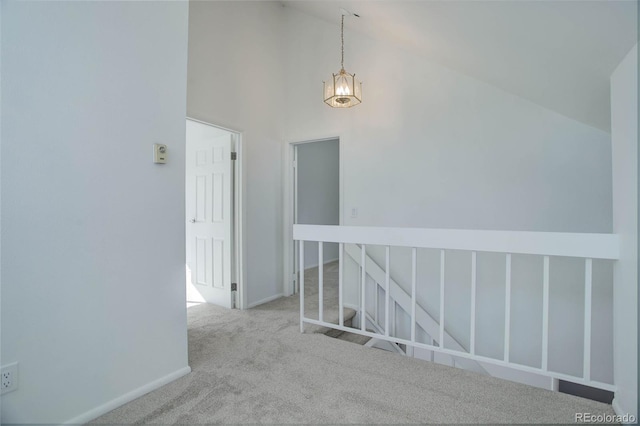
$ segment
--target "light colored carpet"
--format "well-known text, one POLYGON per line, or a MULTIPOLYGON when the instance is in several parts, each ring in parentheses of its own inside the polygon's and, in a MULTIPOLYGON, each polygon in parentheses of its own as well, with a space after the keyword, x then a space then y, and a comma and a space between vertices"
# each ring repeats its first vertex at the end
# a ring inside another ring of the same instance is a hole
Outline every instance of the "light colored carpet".
MULTIPOLYGON (((327 322, 338 324, 338 311, 339 302, 338 297, 338 261, 325 264, 323 270, 323 319, 327 322)), ((305 317, 312 319, 318 319, 319 307, 318 267, 305 270, 305 317)), ((304 330, 313 333, 330 331, 330 329, 318 326, 310 325, 306 325, 304 330)), ((355 314, 355 310, 348 308, 344 308, 344 312, 345 322, 355 314)), ((290 309, 295 309, 297 315, 299 311, 299 303, 295 300, 296 306, 291 305, 290 309)))
POLYGON ((576 397, 484 376, 454 368, 422 361, 333 339, 321 334, 298 332, 298 297, 288 297, 245 311, 229 310, 205 304, 188 309, 189 333, 189 361, 192 373, 111 412, 91 423, 125 424, 172 423, 189 424, 215 423, 232 424, 261 423, 297 424, 304 423, 326 424, 455 423, 574 423, 575 413, 613 414, 611 406, 576 397))

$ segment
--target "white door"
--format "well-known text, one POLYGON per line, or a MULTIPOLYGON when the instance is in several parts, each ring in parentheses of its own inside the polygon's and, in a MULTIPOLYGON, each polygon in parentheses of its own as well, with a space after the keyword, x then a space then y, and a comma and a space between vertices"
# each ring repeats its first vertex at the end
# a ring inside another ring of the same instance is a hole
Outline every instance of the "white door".
POLYGON ((186 135, 186 245, 187 275, 190 279, 191 288, 197 291, 204 301, 231 309, 233 302, 231 288, 232 172, 231 163, 232 142, 230 133, 209 125, 187 120, 186 135))

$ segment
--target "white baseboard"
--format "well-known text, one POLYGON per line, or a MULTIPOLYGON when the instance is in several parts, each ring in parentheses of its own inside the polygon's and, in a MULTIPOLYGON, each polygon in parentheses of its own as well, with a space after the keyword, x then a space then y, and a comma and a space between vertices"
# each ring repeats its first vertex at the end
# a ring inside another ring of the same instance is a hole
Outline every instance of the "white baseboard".
POLYGON ((253 302, 248 305, 248 309, 255 307, 262 304, 270 302, 281 297, 283 297, 283 293, 278 293, 278 294, 271 296, 255 302, 253 302))
POLYGON ((142 396, 163 386, 191 372, 191 368, 187 366, 165 376, 151 382, 123 395, 71 419, 62 424, 85 424, 92 420, 142 396))
POLYGON ((614 398, 612 402, 612 407, 614 411, 620 418, 614 421, 619 421, 623 424, 637 424, 638 420, 634 415, 629 413, 629 411, 625 411, 621 406, 618 398, 614 398))
POLYGON ((347 303, 343 303, 343 308, 348 308, 352 309, 356 311, 356 314, 358 314, 360 309, 360 306, 356 305, 349 304, 347 303))
POLYGON ((618 400, 614 397, 613 401, 612 402, 612 407, 614 411, 617 415, 621 415, 625 413, 622 412, 622 409, 619 404, 618 400))
MULTIPOLYGON (((305 271, 309 269, 317 268, 318 267, 318 263, 313 263, 315 264, 307 265, 305 267, 305 271)), ((333 259, 326 260, 322 263, 325 265, 335 262, 339 260, 340 259, 337 258, 333 259)))

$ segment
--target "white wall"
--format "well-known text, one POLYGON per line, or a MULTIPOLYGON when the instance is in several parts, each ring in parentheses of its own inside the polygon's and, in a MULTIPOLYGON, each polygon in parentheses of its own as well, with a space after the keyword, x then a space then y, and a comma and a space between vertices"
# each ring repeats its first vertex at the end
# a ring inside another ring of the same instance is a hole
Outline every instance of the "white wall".
MULTIPOLYGON (((1 103, 2 95, 2 60, 1 50, 2 42, 2 20, 3 2, 0 2, 0 178, 2 175, 2 163, 1 159, 2 145, 2 101, 1 103)), ((1 263, 2 256, 1 252, 2 238, 0 237, 0 365, 4 365, 1 348, 2 338, 2 329, 1 325, 2 311, 2 261, 1 263)), ((2 186, 0 183, 0 236, 2 235, 2 202, 1 204, 2 196, 2 186)), ((2 398, 0 398, 0 423, 2 420, 2 398)))
POLYGON ((613 231, 621 236, 621 257, 614 267, 614 346, 615 381, 618 389, 615 394, 614 407, 619 414, 631 413, 637 418, 638 414, 637 399, 637 338, 638 234, 638 65, 638 46, 636 45, 613 73, 611 77, 613 191, 613 231))
MULTIPOLYGON (((339 225, 339 141, 335 139, 297 145, 297 188, 298 224, 339 225)), ((318 243, 307 243, 305 247, 305 257, 304 268, 318 266, 318 243)), ((323 259, 324 263, 338 259, 338 244, 323 244, 323 259)))
MULTIPOLYGON (((479 81, 381 42, 347 30, 345 34, 345 70, 356 73, 363 81, 363 104, 347 110, 330 109, 322 101, 322 83, 340 64, 340 42, 339 21, 327 23, 287 8, 287 69, 296 71, 287 75, 288 97, 286 140, 315 139, 331 133, 341 135, 344 195, 342 217, 345 225, 581 232, 612 232, 610 135, 575 121, 479 81), (358 219, 349 217, 351 208, 358 208, 358 219)), ((579 374, 582 354, 578 344, 567 350, 563 337, 569 330, 581 339, 583 286, 578 280, 563 284, 568 273, 579 277, 584 268, 574 263, 553 260, 551 267, 551 337, 549 367, 579 374)), ((514 257, 512 312, 519 313, 512 324, 512 360, 531 365, 541 365, 542 260, 514 257)), ((480 277, 478 299, 479 351, 496 357, 503 349, 504 257, 483 256, 479 259, 480 277)), ((447 330, 463 344, 469 340, 470 253, 449 253, 445 273, 450 291, 444 296, 447 330)), ((600 347, 606 348, 610 331, 599 324, 611 324, 611 303, 610 264, 597 265, 593 283, 598 294, 593 316, 601 319, 593 334, 606 343, 595 350, 601 363, 596 368, 599 380, 611 380, 612 361, 600 347)), ((417 298, 432 315, 438 315, 439 262, 423 254, 418 268, 423 284, 417 298)), ((397 282, 410 290, 410 254, 395 247, 392 251, 392 272, 397 282)), ((366 251, 382 262, 382 251, 372 247, 366 251)), ((357 304, 357 288, 345 300, 357 304)))
POLYGON ((138 393, 188 372, 184 272, 184 156, 188 9, 186 2, 2 2, 2 213, 2 363, 19 362, 19 390, 2 396, 2 423, 39 423, 84 422, 138 393), (170 161, 165 165, 152 164, 152 143, 167 143, 170 161))
POLYGON ((242 132, 243 149, 244 209, 244 226, 245 280, 248 296, 248 306, 282 293, 282 192, 281 187, 282 129, 285 110, 283 106, 284 80, 282 13, 283 8, 275 2, 244 2, 190 2, 189 23, 189 51, 187 112, 190 117, 242 132))
MULTIPOLYGON (((582 232, 612 232, 610 135, 483 83, 376 40, 346 31, 346 68, 364 80, 364 104, 350 110, 332 110, 321 102, 322 81, 339 67, 339 23, 328 23, 270 2, 195 2, 191 4, 188 115, 244 132, 245 150, 247 279, 250 305, 280 294, 282 237, 273 224, 289 213, 283 210, 280 176, 288 170, 279 157, 291 141, 319 139, 340 134, 342 147, 344 202, 342 214, 343 224, 354 225, 582 232), (358 207, 359 218, 353 219, 346 212, 358 207)), ((539 300, 541 282, 526 273, 538 264, 527 258, 513 266, 526 278, 514 283, 513 312, 529 312, 521 322, 513 324, 514 359, 529 364, 539 364, 539 341, 532 338, 541 334, 539 311, 529 300, 539 300)), ((552 308, 552 318, 561 326, 572 324, 581 331, 579 300, 584 299, 579 284, 571 283, 566 289, 552 284, 551 292, 559 298, 552 308)), ((452 292, 449 325, 460 340, 468 340, 468 320, 454 308, 468 303, 464 292, 452 292)), ((492 312, 493 301, 503 295, 503 282, 488 271, 480 312, 492 312)), ((550 349, 550 365, 573 368, 579 360, 566 361, 581 356, 578 349, 571 353, 555 342, 563 334, 559 330, 550 349)), ((611 322, 611 294, 605 265, 595 274, 603 274, 602 297, 594 315, 611 322)), ((502 336, 489 332, 484 350, 499 353, 502 336)), ((559 264, 552 269, 552 280, 559 282, 574 265, 559 264)), ((479 321, 492 331, 501 319, 491 314, 479 321)), ((610 375, 611 363, 603 352, 603 381, 610 375)), ((465 288, 464 280, 455 280, 455 288, 465 288)), ((450 263, 451 271, 464 272, 450 263)))
POLYGON ((363 104, 347 110, 331 109, 322 102, 322 81, 340 68, 340 36, 338 19, 332 25, 286 7, 287 16, 287 80, 288 96, 286 120, 286 140, 306 140, 329 134, 341 135, 344 190, 343 220, 346 225, 356 225, 581 232, 611 232, 611 185, 610 138, 607 133, 582 124, 491 86, 400 50, 391 45, 345 31, 345 68, 363 80, 363 104), (359 218, 351 219, 347 213, 354 207, 358 208, 359 218))

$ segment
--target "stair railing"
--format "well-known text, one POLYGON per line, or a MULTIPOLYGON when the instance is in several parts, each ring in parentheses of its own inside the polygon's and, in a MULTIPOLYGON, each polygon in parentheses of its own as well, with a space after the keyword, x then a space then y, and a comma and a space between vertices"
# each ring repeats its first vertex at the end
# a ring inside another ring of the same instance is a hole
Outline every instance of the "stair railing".
POLYGON ((300 274, 300 330, 304 333, 304 323, 311 324, 359 334, 378 339, 488 364, 492 364, 611 391, 615 391, 615 385, 592 380, 591 371, 592 259, 618 260, 619 256, 619 237, 614 234, 600 234, 428 229, 307 225, 293 225, 293 239, 299 242, 299 259, 304 259, 304 241, 318 242, 318 289, 319 303, 318 320, 305 317, 304 304, 304 274, 300 274), (583 338, 583 373, 581 377, 550 370, 548 364, 549 324, 549 259, 552 255, 583 258, 585 267, 584 333, 583 338), (543 284, 541 368, 514 363, 510 359, 511 293, 511 254, 529 254, 543 256, 543 284), (475 346, 476 297, 476 252, 505 253, 505 300, 504 347, 503 359, 496 359, 476 354, 475 346), (470 333, 470 352, 445 347, 445 302, 445 250, 463 250, 471 252, 472 263, 470 333), (440 249, 440 273, 439 328, 434 339, 439 343, 426 344, 416 340, 416 330, 418 307, 416 302, 417 286, 417 248, 440 249), (389 313, 391 281, 390 272, 390 246, 411 247, 412 268, 411 272, 410 339, 405 339, 390 335, 389 313), (366 314, 365 306, 367 257, 366 245, 385 246, 385 319, 384 334, 374 333, 366 330, 366 314), (360 330, 344 326, 343 272, 345 244, 358 244, 360 248, 360 319, 360 330), (323 320, 323 242, 339 243, 338 299, 339 307, 338 325, 323 320))
MULTIPOLYGON (((386 273, 368 254, 365 258, 367 275, 374 281, 377 295, 377 287, 381 287, 385 293, 385 310, 387 302, 387 294, 389 295, 388 299, 391 306, 396 303, 406 312, 410 311, 412 304, 411 296, 402 289, 402 287, 390 276, 387 281, 386 273), (384 286, 379 284, 385 282, 384 286)), ((415 309, 416 312, 415 319, 416 324, 422 328, 430 337, 439 334, 439 323, 425 310, 416 302, 415 309)), ((454 337, 449 334, 445 328, 442 339, 443 345, 455 350, 466 352, 464 348, 454 337)), ((458 360, 459 363, 462 368, 486 374, 487 372, 483 366, 473 360, 463 358, 458 360)), ((360 247, 354 244, 344 244, 345 253, 355 261, 362 268, 360 247)), ((378 324, 378 301, 376 296, 374 315, 371 319, 367 313, 367 318, 372 323, 378 324)), ((386 319, 390 316, 385 315, 385 323, 384 330, 389 330, 390 326, 386 319)), ((390 247, 386 246, 386 250, 390 247)))

